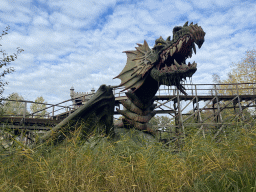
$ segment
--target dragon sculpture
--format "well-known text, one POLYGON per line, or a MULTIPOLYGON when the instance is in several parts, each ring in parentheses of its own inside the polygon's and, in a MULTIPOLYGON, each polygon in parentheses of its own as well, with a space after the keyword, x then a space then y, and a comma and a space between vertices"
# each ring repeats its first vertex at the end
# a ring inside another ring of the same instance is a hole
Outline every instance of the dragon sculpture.
POLYGON ((115 77, 121 79, 121 83, 118 87, 124 87, 123 91, 130 89, 126 93, 127 99, 121 102, 125 109, 123 110, 117 109, 118 112, 123 115, 122 121, 115 125, 117 127, 135 127, 138 129, 151 133, 153 132, 148 125, 149 120, 155 115, 154 109, 153 98, 158 90, 160 85, 165 85, 169 86, 173 85, 177 87, 182 93, 186 95, 185 89, 181 84, 182 81, 188 77, 190 77, 197 71, 197 63, 193 62, 192 65, 190 62, 186 63, 186 59, 191 57, 193 50, 196 55, 196 49, 195 44, 197 44, 200 49, 204 41, 205 33, 201 27, 196 24, 191 23, 189 26, 187 21, 183 26, 177 26, 173 28, 173 36, 172 41, 170 35, 165 41, 160 35, 160 39, 156 39, 154 47, 151 50, 144 39, 144 44, 137 44, 136 50, 132 51, 124 51, 127 55, 127 61, 126 65, 119 75, 115 77))
POLYGON ((127 61, 126 65, 120 74, 116 78, 121 79, 121 84, 117 86, 111 86, 101 85, 93 97, 87 103, 57 125, 38 140, 40 142, 52 141, 57 142, 64 140, 67 135, 76 130, 79 126, 83 125, 82 135, 86 136, 91 134, 96 129, 101 129, 97 132, 103 132, 107 135, 114 135, 117 128, 126 127, 136 127, 137 129, 151 133, 153 132, 148 125, 149 120, 155 115, 154 109, 153 98, 158 90, 160 85, 175 86, 184 94, 186 94, 185 89, 180 83, 188 77, 190 77, 197 71, 197 65, 195 62, 186 64, 186 59, 192 56, 192 52, 196 52, 195 43, 200 48, 204 41, 205 33, 201 27, 196 24, 191 23, 189 26, 187 21, 182 27, 178 26, 174 27, 172 41, 170 36, 165 40, 161 37, 155 41, 154 47, 151 50, 145 40, 143 44, 137 44, 136 50, 132 51, 124 51, 127 55, 127 61), (125 87, 122 91, 129 90, 126 93, 127 99, 121 102, 125 109, 123 110, 117 109, 118 112, 123 115, 123 119, 114 125, 115 129, 113 131, 113 120, 115 100, 112 89, 116 87, 125 87))

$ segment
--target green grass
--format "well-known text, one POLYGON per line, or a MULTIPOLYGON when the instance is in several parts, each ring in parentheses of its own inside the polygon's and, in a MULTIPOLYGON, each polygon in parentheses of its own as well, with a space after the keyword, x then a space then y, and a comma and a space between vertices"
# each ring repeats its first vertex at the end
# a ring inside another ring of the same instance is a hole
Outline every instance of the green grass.
MULTIPOLYGON (((0 165, 0 191, 91 191, 150 191, 154 192, 159 191, 229 191, 256 191, 256 128, 249 130, 242 130, 228 135, 228 139, 221 142, 212 141, 210 136, 204 139, 202 136, 187 138, 179 153, 174 147, 167 148, 158 143, 140 141, 140 143, 131 142, 130 135, 124 136, 121 140, 115 141, 111 141, 107 138, 96 136, 91 138, 89 142, 85 142, 74 136, 69 138, 64 142, 56 146, 46 146, 42 145, 32 150, 28 148, 21 150, 21 147, 16 147, 14 154, 7 156, 1 150, 0 165)), ((177 146, 174 142, 172 146, 177 146)))

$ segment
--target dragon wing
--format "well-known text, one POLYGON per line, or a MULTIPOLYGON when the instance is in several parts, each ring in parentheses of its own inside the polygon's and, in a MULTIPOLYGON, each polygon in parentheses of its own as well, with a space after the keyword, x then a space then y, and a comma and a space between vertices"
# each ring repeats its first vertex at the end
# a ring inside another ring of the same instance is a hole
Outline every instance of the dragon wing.
POLYGON ((153 66, 153 64, 151 64, 150 60, 146 59, 149 54, 150 56, 151 50, 145 40, 143 45, 139 44, 136 44, 140 47, 134 47, 137 49, 133 51, 125 51, 123 52, 127 54, 127 61, 126 65, 122 71, 119 75, 115 77, 121 79, 121 83, 118 87, 124 86, 126 88, 122 90, 122 91, 126 90, 130 88, 135 88, 135 90, 134 91, 138 89, 144 82, 146 78, 149 73, 147 73, 153 66))

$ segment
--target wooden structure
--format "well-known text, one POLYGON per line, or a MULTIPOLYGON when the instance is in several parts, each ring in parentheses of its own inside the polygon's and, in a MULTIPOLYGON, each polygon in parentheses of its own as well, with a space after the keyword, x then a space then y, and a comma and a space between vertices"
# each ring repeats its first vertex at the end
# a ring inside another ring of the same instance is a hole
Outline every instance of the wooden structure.
MULTIPOLYGON (((182 94, 174 87, 161 87, 154 98, 154 101, 157 105, 156 110, 158 114, 169 114, 173 119, 173 123, 159 126, 160 138, 162 132, 169 132, 169 138, 173 138, 179 136, 185 138, 187 131, 193 127, 197 128, 196 134, 200 133, 205 137, 206 133, 213 132, 212 139, 215 139, 218 135, 222 133, 226 135, 225 130, 226 128, 237 125, 237 121, 244 122, 244 113, 245 109, 249 109, 250 113, 254 113, 256 108, 256 83, 238 83, 234 84, 183 84, 186 88, 187 96, 182 94), (229 116, 224 118, 222 114, 229 110, 229 116)), ((125 94, 116 91, 116 101, 126 99, 125 94)), ((245 124, 240 126, 246 126, 245 124)))
MULTIPOLYGON (((173 119, 173 123, 171 123, 158 128, 159 132, 166 132, 170 133, 170 138, 179 136, 184 138, 191 127, 197 127, 197 134, 201 133, 205 137, 206 132, 209 132, 209 129, 215 129, 213 140, 221 133, 225 133, 225 128, 231 125, 230 116, 229 119, 223 119, 222 113, 226 110, 232 109, 233 113, 233 119, 244 119, 244 110, 248 108, 255 110, 256 90, 256 83, 244 83, 242 84, 184 84, 188 95, 186 96, 182 94, 174 87, 161 87, 154 98, 154 101, 157 105, 156 110, 157 114, 169 114, 173 119), (228 87, 229 88, 220 88, 223 86, 228 87)), ((25 102, 24 114, 20 116, 5 116, 0 118, 0 126, 3 128, 7 128, 25 130, 26 134, 32 131, 45 131, 49 130, 70 114, 77 108, 74 105, 74 100, 86 101, 86 95, 80 95, 77 97, 72 97, 71 99, 55 104, 46 104, 46 108, 31 114, 26 114, 26 108, 29 103, 36 103, 32 101, 17 100, 12 102, 25 102), (36 115, 43 110, 47 110, 47 115, 43 117, 36 115), (63 105, 69 103, 69 105, 63 105)), ((122 108, 120 101, 126 99, 125 92, 120 92, 121 88, 113 89, 117 107, 122 108)), ((114 115, 119 115, 116 110, 114 115)))

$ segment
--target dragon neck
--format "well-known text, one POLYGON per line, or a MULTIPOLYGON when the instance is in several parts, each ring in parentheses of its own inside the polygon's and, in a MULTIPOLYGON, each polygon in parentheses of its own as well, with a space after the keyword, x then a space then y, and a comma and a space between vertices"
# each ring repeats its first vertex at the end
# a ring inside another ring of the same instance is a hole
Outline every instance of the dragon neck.
POLYGON ((149 75, 148 75, 145 80, 145 81, 141 87, 137 89, 134 93, 140 100, 142 102, 145 104, 146 104, 152 101, 152 100, 159 88, 159 83, 155 80, 149 75))
POLYGON ((132 127, 136 127, 137 129, 145 131, 149 133, 153 133, 153 129, 152 131, 148 126, 149 121, 155 114, 153 111, 155 107, 153 103, 153 98, 158 90, 159 86, 159 83, 155 80, 149 75, 148 75, 143 83, 136 91, 132 90, 132 89, 127 92, 126 91, 127 99, 122 101, 121 102, 125 108, 124 110, 117 109, 117 110, 120 114, 124 116, 123 120, 115 125, 115 126, 120 127, 124 127, 128 128, 132 127))

